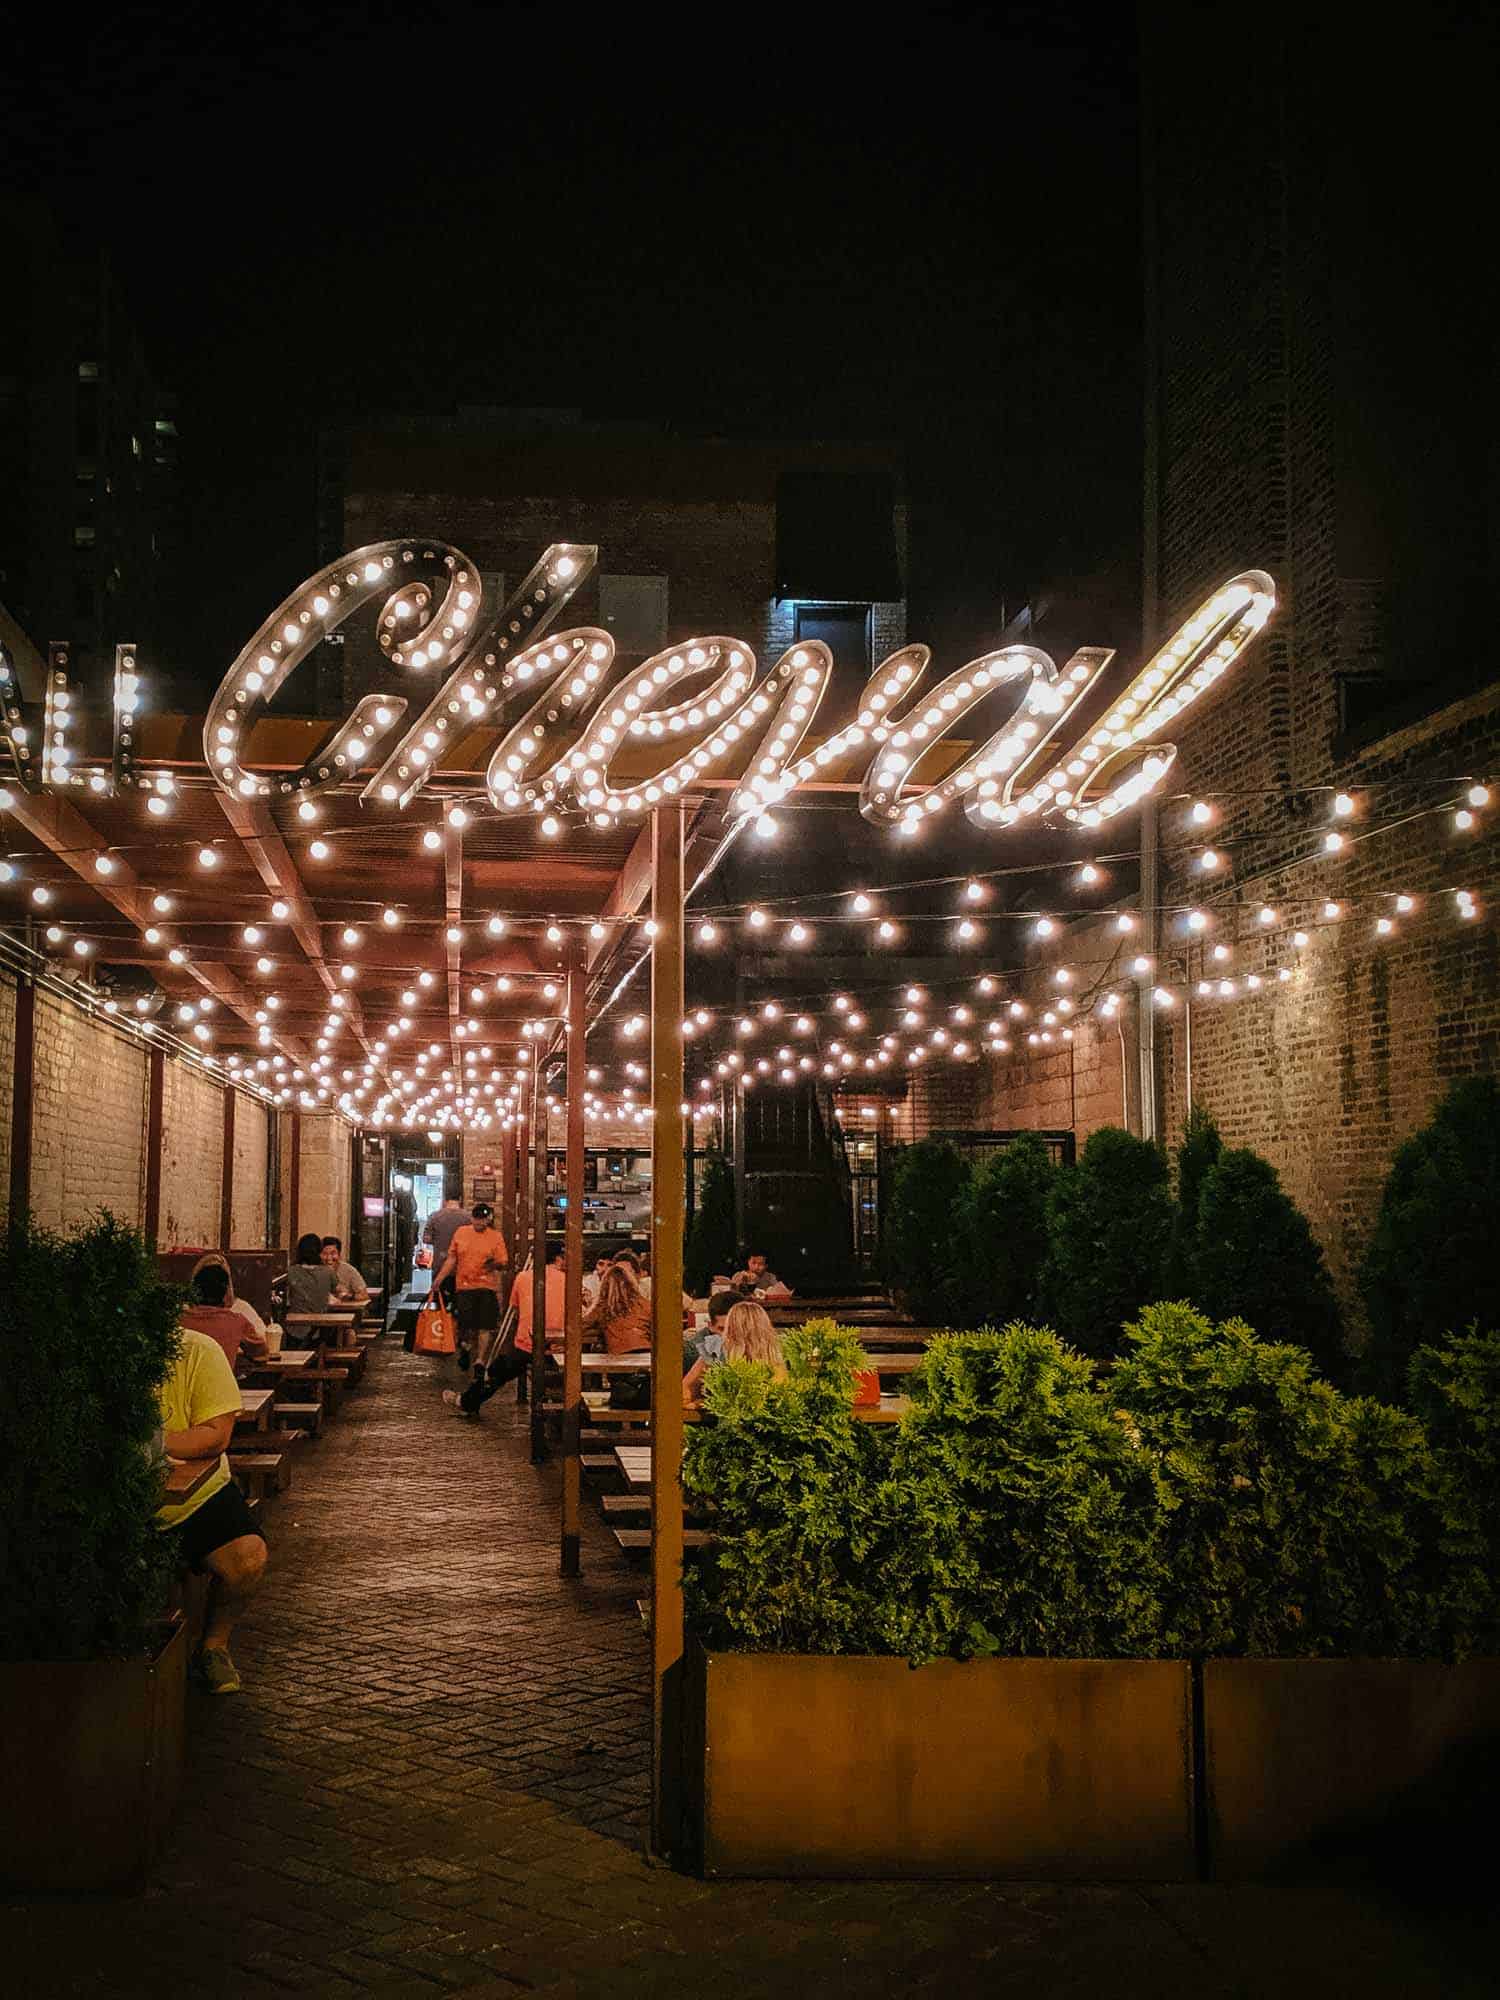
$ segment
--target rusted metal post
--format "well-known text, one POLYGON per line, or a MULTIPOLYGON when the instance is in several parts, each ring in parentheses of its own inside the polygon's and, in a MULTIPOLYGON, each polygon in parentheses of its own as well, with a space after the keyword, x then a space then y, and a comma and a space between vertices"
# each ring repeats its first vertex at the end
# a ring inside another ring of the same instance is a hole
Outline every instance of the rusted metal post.
POLYGON ((160 1221, 160 1201, 163 1136, 164 1092, 164 1052, 160 1046, 152 1046, 148 1058, 148 1088, 145 1173, 142 1228, 147 1244, 155 1251, 160 1221))
POLYGON ((564 1237, 565 1273, 563 1416, 563 1492, 561 1566, 564 1576, 579 1574, 581 1541, 582 1315, 584 1139, 584 1093, 586 1085, 585 1023, 586 971, 585 937, 581 929, 569 940, 567 965, 565 1219, 564 1237))
POLYGON ((680 1477, 683 1435, 682 1364, 683 1221, 685 1188, 682 1102, 684 1066, 681 1024, 684 1005, 684 810, 676 804, 653 809, 651 1052, 653 1161, 652 1184, 652 1317, 651 1433, 652 1439, 651 1639, 653 1676, 653 1765, 651 1843, 654 1853, 668 1859, 680 1843, 680 1684, 684 1643, 683 1578, 683 1504, 680 1477))
POLYGON ((32 1156, 35 1024, 35 987, 31 978, 24 973, 18 975, 15 1000, 12 1089, 12 1118, 10 1162, 9 1217, 18 1224, 30 1205, 32 1156))
POLYGON ((237 1092, 233 1085, 226 1085, 223 1094, 222 1149, 219 1230, 219 1248, 226 1253, 231 1248, 234 1174, 235 1124, 237 1092))
POLYGON ((531 1112, 532 1158, 530 1241, 533 1263, 533 1337, 530 1382, 531 1410, 531 1457, 539 1464, 546 1456, 544 1395, 546 1350, 545 1339, 545 1257, 548 1126, 544 1072, 545 1068, 539 1048, 532 1076, 531 1112))
POLYGON ((503 1131, 502 1138, 499 1192, 499 1227, 513 1259, 517 1250, 516 1227, 516 1146, 515 1129, 512 1125, 503 1131))

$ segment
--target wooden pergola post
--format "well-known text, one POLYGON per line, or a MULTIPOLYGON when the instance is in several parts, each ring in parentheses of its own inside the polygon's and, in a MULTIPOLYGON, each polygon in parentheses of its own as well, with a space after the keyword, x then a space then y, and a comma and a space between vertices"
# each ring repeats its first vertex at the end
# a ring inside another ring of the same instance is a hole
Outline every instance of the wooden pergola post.
POLYGON ((145 1148, 142 1232, 149 1247, 155 1252, 160 1222, 160 1201, 163 1134, 165 1056, 161 1045, 152 1045, 148 1057, 148 1092, 145 1148))
POLYGON ((581 1533, 582 1325, 584 1134, 585 1046, 586 953, 584 935, 580 929, 570 936, 567 965, 566 1020, 565 1292, 563 1398, 563 1485, 561 1565, 563 1575, 576 1577, 580 1568, 581 1533))
POLYGON ((684 1070, 682 1023, 684 1000, 684 809, 675 803, 653 809, 651 1045, 652 1164, 651 1583, 651 1636, 653 1683, 653 1761, 651 1847, 658 1856, 669 1859, 679 1842, 680 1796, 680 1682, 684 1642, 683 1589, 683 1503, 680 1479, 683 1433, 683 1223, 685 1188, 682 1101, 684 1070))
POLYGON ((533 1265, 533 1335, 530 1382, 531 1410, 531 1457, 538 1464, 546 1457, 544 1392, 545 1386, 545 1293, 546 1195, 548 1136, 544 1061, 539 1047, 532 1073, 531 1136, 532 1179, 530 1189, 530 1243, 533 1265))
POLYGON ((516 1139, 514 1126, 506 1127, 502 1135, 499 1189, 499 1210, 498 1221, 501 1233, 513 1258, 517 1253, 516 1222, 516 1139))
POLYGON ((231 1246, 234 1172, 235 1126, 237 1092, 233 1084, 226 1084, 223 1091, 219 1242, 220 1249, 227 1253, 231 1246))
POLYGON ((12 1083, 12 1121, 10 1159, 9 1217, 17 1224, 30 1208, 32 1156, 35 1025, 35 987, 32 978, 23 971, 16 980, 12 1083))

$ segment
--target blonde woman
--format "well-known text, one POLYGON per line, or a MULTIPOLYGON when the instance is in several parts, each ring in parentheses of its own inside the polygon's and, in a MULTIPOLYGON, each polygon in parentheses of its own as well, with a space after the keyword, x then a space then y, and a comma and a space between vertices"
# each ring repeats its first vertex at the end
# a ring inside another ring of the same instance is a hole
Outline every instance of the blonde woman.
MULTIPOLYGON (((744 1301, 734 1305, 726 1314, 719 1359, 740 1359, 767 1363, 779 1376, 785 1374, 785 1366, 778 1332, 764 1307, 752 1301, 744 1301)), ((685 1407, 701 1406, 703 1382, 714 1361, 700 1358, 684 1378, 683 1389, 685 1407)))

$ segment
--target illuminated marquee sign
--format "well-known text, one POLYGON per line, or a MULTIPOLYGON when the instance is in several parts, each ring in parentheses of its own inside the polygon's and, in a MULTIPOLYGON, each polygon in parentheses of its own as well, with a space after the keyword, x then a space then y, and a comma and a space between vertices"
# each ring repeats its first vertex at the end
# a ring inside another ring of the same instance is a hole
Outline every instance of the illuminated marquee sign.
POLYGON ((1115 659, 1110 648, 1082 648, 1061 669, 1038 648, 1013 644, 982 655, 921 694, 930 650, 909 644, 872 671, 855 716, 803 755, 831 677, 833 658, 821 642, 798 643, 761 676, 750 645, 722 634, 691 638, 632 668, 617 660, 609 632, 589 627, 547 635, 596 563, 596 547, 554 543, 502 606, 488 608, 478 570, 460 551, 438 540, 377 543, 340 559, 293 592, 239 654, 205 719, 204 754, 220 786, 240 798, 303 797, 362 778, 364 799, 405 808, 472 727, 490 721, 504 730, 485 773, 489 803, 499 816, 536 815, 548 835, 576 816, 606 828, 683 794, 732 763, 742 770, 726 811, 731 827, 759 818, 835 760, 866 756, 859 806, 867 818, 910 833, 956 800, 978 826, 1002 829, 1034 817, 1098 825, 1160 785, 1177 753, 1162 733, 1230 667, 1275 609, 1274 585, 1262 571, 1247 571, 1221 586, 1124 686, 1100 721, 1079 735, 1071 724, 1115 659), (410 722, 407 697, 394 692, 366 695, 295 775, 257 773, 241 761, 249 729, 297 667, 325 637, 376 599, 378 638, 393 668, 436 677, 435 692, 410 722), (944 743, 966 715, 995 696, 1008 701, 1006 720, 937 783, 907 796, 918 760, 944 743), (623 751, 661 749, 651 777, 627 780, 618 773, 623 751))

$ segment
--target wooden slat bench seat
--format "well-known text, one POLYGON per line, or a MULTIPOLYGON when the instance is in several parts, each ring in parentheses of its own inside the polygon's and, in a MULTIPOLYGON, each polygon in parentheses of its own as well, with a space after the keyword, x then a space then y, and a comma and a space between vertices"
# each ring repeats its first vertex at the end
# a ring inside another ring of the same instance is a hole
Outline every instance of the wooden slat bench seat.
POLYGON ((296 1426, 310 1436, 316 1436, 320 1430, 323 1416, 323 1406, 321 1401, 307 1400, 277 1401, 276 1412, 278 1419, 296 1426))
POLYGON ((231 1475, 247 1487, 253 1497, 263 1497, 268 1492, 282 1492, 291 1484, 291 1459, 286 1453, 257 1451, 245 1453, 230 1452, 229 1459, 231 1475))
MULTIPOLYGON (((648 1528, 616 1528, 613 1532, 618 1545, 627 1552, 649 1551, 652 1531, 648 1528)), ((685 1528, 683 1532, 684 1550, 700 1550, 712 1544, 714 1537, 710 1530, 696 1528, 685 1528)))
POLYGON ((617 1469, 613 1453, 581 1453, 580 1463, 584 1472, 595 1475, 614 1473, 617 1469))

